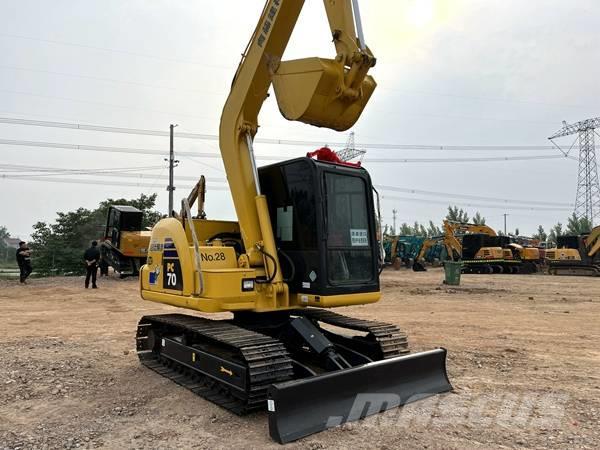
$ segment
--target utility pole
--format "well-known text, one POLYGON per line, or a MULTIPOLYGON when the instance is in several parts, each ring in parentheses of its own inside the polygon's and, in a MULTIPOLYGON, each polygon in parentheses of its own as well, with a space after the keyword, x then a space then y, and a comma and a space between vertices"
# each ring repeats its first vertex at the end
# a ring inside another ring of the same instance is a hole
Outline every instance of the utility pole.
POLYGON ((505 213, 503 214, 504 218, 504 235, 507 235, 507 221, 506 219, 508 215, 509 214, 505 213))
POLYGON ((173 210, 173 193, 175 189, 174 182, 174 169, 179 161, 174 159, 174 128, 178 125, 170 124, 170 152, 168 162, 169 160, 169 184, 167 187, 167 191, 169 192, 168 209, 168 216, 171 217, 173 210))
POLYGON ((397 210, 395 209, 393 209, 393 233, 391 234, 396 235, 396 220, 397 210))

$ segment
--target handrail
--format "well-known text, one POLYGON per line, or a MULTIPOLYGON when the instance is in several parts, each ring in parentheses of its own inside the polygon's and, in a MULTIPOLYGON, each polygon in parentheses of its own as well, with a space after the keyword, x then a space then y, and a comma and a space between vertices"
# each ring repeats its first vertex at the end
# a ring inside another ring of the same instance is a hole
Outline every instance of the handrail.
POLYGON ((193 222, 191 212, 190 206, 188 201, 185 197, 182 201, 182 204, 184 208, 186 217, 185 218, 188 224, 192 238, 194 249, 194 256, 195 270, 198 274, 199 282, 199 291, 194 288, 194 295, 201 296, 204 291, 204 284, 202 272, 201 267, 201 260, 198 241, 193 222))

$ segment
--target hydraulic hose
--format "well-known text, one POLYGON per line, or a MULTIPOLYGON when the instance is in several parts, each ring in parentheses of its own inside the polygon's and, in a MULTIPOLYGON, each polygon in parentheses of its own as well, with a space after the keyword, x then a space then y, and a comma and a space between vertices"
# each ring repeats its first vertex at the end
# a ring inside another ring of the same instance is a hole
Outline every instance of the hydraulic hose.
MULTIPOLYGON (((256 248, 266 257, 270 259, 273 264, 274 270, 272 275, 270 276, 265 280, 256 280, 256 283, 261 284, 271 283, 274 279, 277 273, 277 263, 274 257, 268 253, 263 250, 258 244, 256 248)), ((269 266, 265 265, 265 270, 266 271, 268 276, 268 267, 269 266)))
POLYGON ((292 259, 285 252, 278 248, 278 252, 284 256, 290 265, 291 269, 291 273, 289 277, 285 278, 284 279, 284 280, 287 284, 295 278, 296 270, 295 265, 292 259))

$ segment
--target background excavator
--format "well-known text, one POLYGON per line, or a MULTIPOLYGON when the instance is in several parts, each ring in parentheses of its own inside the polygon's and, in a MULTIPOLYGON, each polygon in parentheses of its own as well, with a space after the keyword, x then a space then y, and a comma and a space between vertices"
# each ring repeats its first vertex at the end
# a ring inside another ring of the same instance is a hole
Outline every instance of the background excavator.
MULTIPOLYGON (((114 271, 122 278, 129 276, 137 276, 141 267, 146 261, 151 232, 146 230, 142 230, 143 212, 137 208, 127 205, 110 205, 107 215, 107 220, 104 233, 104 238, 100 243, 101 261, 108 266, 113 267, 114 271)), ((205 192, 206 188, 205 177, 201 177, 190 193, 187 199, 189 206, 198 200, 198 212, 195 218, 205 218, 204 205, 205 192)))
POLYGON ((545 255, 548 266, 548 272, 553 275, 575 275, 600 276, 600 226, 596 226, 589 234, 577 235, 567 235, 557 237, 557 244, 555 248, 546 249, 545 255))
MULTIPOLYGON (((535 272, 540 258, 538 249, 523 246, 511 241, 510 237, 504 236, 498 236, 492 228, 484 224, 477 224, 457 222, 445 220, 443 224, 444 234, 442 239, 449 259, 456 261, 461 260, 463 264, 462 271, 466 273, 490 274, 495 273, 528 273, 535 272)), ((425 268, 422 260, 429 246, 435 244, 435 240, 430 242, 426 241, 413 266, 413 270, 422 272, 425 268)))
POLYGON ((405 235, 392 236, 390 235, 384 235, 383 246, 385 253, 384 265, 391 265, 395 270, 399 270, 404 265, 409 268, 411 264, 416 259, 423 244, 427 239, 421 236, 405 235))
POLYGON ((540 259, 539 249, 532 247, 527 247, 515 242, 508 236, 500 236, 490 227, 484 224, 455 223, 446 221, 444 226, 447 231, 456 234, 462 234, 462 247, 463 269, 466 273, 531 273, 536 272, 540 259))
POLYGON ((335 59, 311 58, 289 61, 280 61, 304 2, 300 0, 268 0, 236 72, 220 121, 220 149, 238 220, 234 222, 193 218, 187 198, 182 201, 182 216, 163 219, 152 230, 147 262, 139 273, 142 299, 207 313, 232 312, 230 320, 213 320, 193 315, 173 314, 146 316, 140 320, 137 332, 137 350, 141 363, 198 394, 238 414, 268 409, 270 436, 281 444, 350 421, 451 389, 445 369, 446 351, 441 348, 414 354, 408 353, 407 336, 394 325, 343 316, 325 308, 370 304, 380 299, 378 232, 371 179, 366 169, 303 157, 257 168, 252 144, 258 128, 258 114, 272 84, 282 116, 288 119, 340 131, 350 128, 360 116, 377 83, 367 74, 376 60, 364 41, 357 0, 324 0, 336 54, 335 59))
POLYGON ((414 260, 412 267, 414 271, 426 271, 425 262, 425 258, 429 250, 440 243, 443 245, 446 253, 446 259, 457 261, 461 258, 462 247, 460 241, 452 234, 445 233, 445 235, 429 238, 424 241, 417 256, 414 260))
POLYGON ((143 212, 135 207, 124 205, 111 205, 108 211, 104 237, 100 245, 101 260, 109 266, 113 267, 114 271, 119 273, 120 277, 137 276, 141 266, 145 263, 150 239, 150 231, 142 230, 143 212))

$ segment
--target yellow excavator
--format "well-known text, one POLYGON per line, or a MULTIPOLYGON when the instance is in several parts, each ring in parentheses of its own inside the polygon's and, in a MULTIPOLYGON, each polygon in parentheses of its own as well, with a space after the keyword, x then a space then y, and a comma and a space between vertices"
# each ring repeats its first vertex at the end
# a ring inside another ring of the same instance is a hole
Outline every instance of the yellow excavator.
MULTIPOLYGON (((463 260, 463 272, 468 273, 488 273, 487 268, 491 268, 490 264, 503 261, 503 250, 500 246, 495 246, 496 242, 484 241, 489 236, 496 236, 494 230, 485 225, 481 225, 444 220, 443 224, 444 232, 444 236, 437 238, 433 238, 425 242, 420 252, 413 265, 413 271, 426 271, 423 261, 427 250, 436 243, 441 241, 446 249, 448 259, 456 261, 463 260), (457 234, 462 235, 462 240, 457 239, 457 234)), ((491 269, 489 273, 493 272, 491 269)))
POLYGON ((111 205, 108 211, 104 237, 100 244, 101 264, 113 267, 114 271, 119 274, 121 278, 138 275, 141 266, 145 263, 151 234, 150 231, 142 230, 143 212, 137 208, 127 205, 111 205))
POLYGON ((593 228, 589 234, 577 235, 567 235, 557 237, 557 244, 555 248, 547 249, 545 255, 549 274, 554 275, 571 275, 600 276, 600 225, 593 228))
MULTIPOLYGON (((444 220, 444 235, 442 239, 449 258, 456 261, 461 260, 463 264, 462 273, 490 274, 495 273, 528 273, 535 272, 540 259, 539 250, 535 248, 527 247, 511 242, 510 237, 500 236, 490 227, 484 224, 467 223, 444 220), (461 235, 461 239, 456 238, 461 235)), ((429 246, 424 245, 413 266, 414 271, 425 271, 422 261, 429 246)), ((432 246, 436 241, 427 243, 432 246)))
POLYGON ((525 246, 516 243, 508 236, 500 236, 490 227, 484 224, 475 224, 445 221, 444 226, 446 233, 458 234, 462 235, 462 249, 463 273, 532 273, 537 271, 537 265, 540 261, 539 249, 525 246))
POLYGON ((380 299, 377 229, 371 180, 366 169, 301 157, 257 168, 252 144, 258 129, 258 114, 272 84, 280 110, 285 118, 343 132, 357 121, 377 84, 368 72, 375 64, 375 58, 364 42, 357 0, 324 0, 336 54, 335 59, 314 58, 280 61, 304 2, 300 0, 268 0, 235 74, 220 120, 220 149, 238 220, 234 222, 193 218, 187 198, 182 201, 182 216, 163 219, 153 227, 147 261, 140 273, 141 297, 146 300, 205 313, 232 313, 229 319, 213 320, 195 315, 174 314, 143 316, 137 328, 137 349, 140 361, 149 368, 238 415, 267 408, 271 438, 283 443, 425 397, 452 390, 445 369, 446 349, 440 348, 414 354, 408 353, 407 336, 394 325, 375 320, 352 318, 331 311, 326 308, 372 304, 380 299))
POLYGON ((413 263, 413 271, 426 271, 424 263, 428 250, 435 245, 440 242, 442 243, 446 251, 447 258, 455 261, 460 260, 462 248, 460 242, 453 234, 446 233, 444 236, 433 237, 424 241, 418 254, 413 263))

